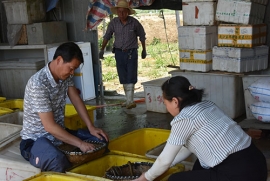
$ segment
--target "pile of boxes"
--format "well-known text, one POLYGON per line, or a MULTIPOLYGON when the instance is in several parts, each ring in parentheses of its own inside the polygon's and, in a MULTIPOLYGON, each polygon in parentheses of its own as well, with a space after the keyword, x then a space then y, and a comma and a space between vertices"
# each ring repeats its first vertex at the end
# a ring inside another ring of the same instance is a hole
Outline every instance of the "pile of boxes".
POLYGON ((56 21, 46 22, 46 13, 45 0, 35 0, 37 1, 29 0, 20 0, 22 1, 14 0, 3 1, 3 3, 5 8, 8 25, 8 34, 16 34, 16 36, 9 36, 9 43, 14 45, 18 44, 23 45, 27 44, 29 45, 46 44, 64 42, 68 40, 67 35, 67 30, 66 23, 62 21, 56 21))
POLYGON ((211 70, 215 70, 240 73, 266 69, 268 66, 268 46, 264 46, 266 42, 267 28, 266 24, 263 24, 266 8, 267 0, 255 1, 254 2, 229 0, 210 1, 184 0, 183 3, 183 26, 178 27, 180 59, 180 69, 194 71, 207 72, 211 70))

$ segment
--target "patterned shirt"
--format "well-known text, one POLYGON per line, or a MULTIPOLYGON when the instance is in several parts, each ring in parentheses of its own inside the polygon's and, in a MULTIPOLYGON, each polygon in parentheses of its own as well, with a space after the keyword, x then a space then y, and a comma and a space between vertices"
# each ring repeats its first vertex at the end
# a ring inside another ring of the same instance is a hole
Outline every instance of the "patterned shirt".
POLYGON ((196 155, 198 158, 202 167, 207 168, 213 167, 219 164, 231 154, 244 149, 251 145, 251 139, 242 129, 239 125, 221 111, 213 102, 209 101, 204 101, 197 104, 182 109, 180 113, 172 120, 171 125, 171 133, 167 142, 173 145, 183 145, 196 155))
POLYGON ((35 140, 41 137, 45 137, 52 141, 56 146, 62 142, 55 138, 49 133, 45 130, 38 113, 53 112, 55 122, 63 127, 64 127, 64 114, 68 87, 74 85, 74 84, 70 77, 66 80, 56 83, 49 69, 48 63, 47 65, 31 77, 28 82, 25 89, 24 102, 23 126, 20 136, 21 135, 22 139, 30 139, 35 140))
POLYGON ((138 41, 137 37, 139 36, 139 40, 141 41, 145 41, 146 40, 144 28, 143 27, 138 20, 130 16, 128 16, 128 20, 126 24, 124 25, 123 25, 118 17, 114 18, 109 24, 106 32, 103 38, 107 40, 111 40, 113 33, 115 38, 114 45, 115 48, 124 49, 129 49, 138 48, 138 41))

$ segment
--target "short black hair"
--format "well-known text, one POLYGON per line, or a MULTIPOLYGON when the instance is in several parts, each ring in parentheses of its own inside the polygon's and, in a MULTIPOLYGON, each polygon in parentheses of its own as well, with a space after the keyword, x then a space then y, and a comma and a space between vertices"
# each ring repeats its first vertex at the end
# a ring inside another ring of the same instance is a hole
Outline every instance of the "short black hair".
POLYGON ((163 84, 161 88, 163 92, 163 95, 164 99, 168 100, 172 100, 173 98, 174 97, 178 99, 180 102, 179 98, 181 98, 182 99, 181 104, 179 108, 180 110, 187 106, 189 106, 197 103, 202 101, 203 93, 204 95, 204 90, 202 89, 197 89, 191 85, 189 81, 186 77, 180 76, 174 76, 176 77, 172 77, 165 82, 163 84))
POLYGON ((81 63, 84 63, 83 55, 81 50, 79 46, 76 43, 72 42, 68 42, 61 44, 56 50, 53 59, 55 59, 59 56, 61 56, 63 58, 64 62, 71 62, 74 58, 78 59, 81 63))

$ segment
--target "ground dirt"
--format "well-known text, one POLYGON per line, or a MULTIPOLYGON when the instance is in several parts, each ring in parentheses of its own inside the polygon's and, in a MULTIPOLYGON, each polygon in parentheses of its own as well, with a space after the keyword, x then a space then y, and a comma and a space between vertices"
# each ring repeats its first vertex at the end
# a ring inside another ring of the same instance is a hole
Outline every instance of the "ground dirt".
MULTIPOLYGON (((147 39, 146 42, 147 45, 151 44, 155 38, 160 40, 160 41, 165 43, 169 42, 177 42, 178 32, 177 34, 177 29, 176 16, 174 15, 164 15, 164 19, 162 18, 158 17, 158 15, 151 15, 153 16, 147 15, 149 16, 140 16, 136 17, 140 22, 143 26, 145 30, 147 39), (164 25, 164 21, 165 19, 165 27, 164 25), (165 28, 166 26, 166 30, 165 32, 165 28), (167 37, 166 35, 167 32, 167 37)), ((122 85, 120 84, 118 79, 113 79, 115 80, 104 81, 103 84, 105 87, 105 91, 115 91, 119 94, 123 94, 124 93, 122 85)), ((135 92, 143 92, 143 85, 140 83, 148 81, 153 79, 146 75, 145 72, 150 71, 145 68, 145 70, 139 70, 138 77, 138 81, 136 85, 135 86, 135 92)), ((163 72, 161 76, 159 77, 164 77, 169 76, 168 71, 167 72, 163 72)), ((102 65, 102 69, 103 73, 107 71, 108 67, 102 65)), ((146 56, 148 57, 144 60, 153 61, 150 56, 146 56)), ((139 66, 139 67, 143 67, 140 65, 143 61, 142 62, 139 55, 139 66)), ((99 37, 103 36, 102 35, 102 31, 99 31, 99 37)), ((175 68, 170 68, 167 70, 175 70, 175 68)))

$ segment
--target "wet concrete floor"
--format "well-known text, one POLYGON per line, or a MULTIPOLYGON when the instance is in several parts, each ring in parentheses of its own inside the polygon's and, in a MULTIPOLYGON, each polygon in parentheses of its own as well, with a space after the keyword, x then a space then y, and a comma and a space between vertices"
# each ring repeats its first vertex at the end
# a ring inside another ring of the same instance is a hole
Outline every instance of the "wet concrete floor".
MULTIPOLYGON (((145 102, 139 101, 136 108, 131 109, 127 109, 120 106, 120 105, 125 99, 124 95, 118 95, 111 96, 106 96, 88 101, 85 102, 85 104, 97 106, 96 113, 95 126, 101 128, 107 132, 110 140, 111 140, 129 132, 142 128, 152 128, 171 129, 170 122, 173 118, 169 113, 160 113, 148 111, 145 102)), ((268 169, 269 176, 267 181, 270 181, 270 137, 269 130, 264 130, 260 138, 253 138, 253 141, 263 153, 267 159, 268 169)), ((141 100, 145 97, 143 92, 139 92, 134 94, 135 100, 141 100)), ((234 121, 240 122, 246 118, 243 116, 234 121)))
MULTIPOLYGON (((124 98, 123 94, 118 96, 109 96, 111 97, 106 96, 103 98, 96 99, 85 102, 87 104, 91 105, 95 105, 100 108, 96 108, 96 115, 95 126, 104 129, 108 133, 110 140, 129 132, 142 128, 153 128, 170 129, 170 122, 173 117, 168 113, 159 113, 155 112, 147 111, 146 104, 142 102, 137 103, 137 107, 132 109, 127 109, 115 104, 120 104, 124 102, 124 98)), ((136 97, 135 100, 139 100, 143 99, 143 97, 136 97)))

